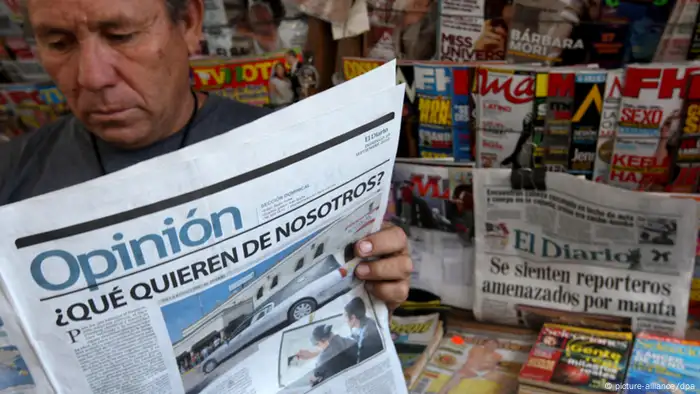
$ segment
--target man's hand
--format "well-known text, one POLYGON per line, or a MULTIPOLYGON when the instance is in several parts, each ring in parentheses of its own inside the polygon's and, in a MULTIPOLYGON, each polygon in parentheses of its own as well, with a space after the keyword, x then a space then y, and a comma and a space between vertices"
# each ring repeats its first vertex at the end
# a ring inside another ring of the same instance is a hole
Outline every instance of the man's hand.
POLYGON ((308 360, 316 357, 320 353, 316 352, 303 349, 302 349, 295 355, 301 360, 308 360))
POLYGON ((355 255, 361 258, 377 258, 378 260, 360 263, 355 270, 355 275, 360 279, 367 281, 367 288, 378 298, 386 302, 391 311, 407 299, 410 282, 410 275, 413 269, 412 262, 408 250, 407 236, 401 228, 385 222, 381 230, 357 242, 355 246, 355 255))

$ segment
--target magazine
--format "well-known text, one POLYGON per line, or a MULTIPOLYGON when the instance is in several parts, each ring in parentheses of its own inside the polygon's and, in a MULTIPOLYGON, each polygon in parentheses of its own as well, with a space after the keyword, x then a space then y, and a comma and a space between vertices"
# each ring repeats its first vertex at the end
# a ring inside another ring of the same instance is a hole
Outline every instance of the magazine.
MULTIPOLYGON (((257 106, 269 106, 274 107, 292 104, 298 98, 299 94, 295 90, 294 76, 286 75, 279 78, 280 67, 287 74, 291 66, 287 59, 287 52, 277 52, 261 57, 252 57, 232 59, 212 58, 197 58, 190 61, 191 66, 192 84, 195 90, 207 91, 233 99, 237 101, 257 106), (270 87, 273 78, 277 78, 274 96, 270 87), (276 102, 275 97, 287 98, 276 102)), ((297 60, 302 61, 301 55, 297 54, 297 60)), ((311 85, 318 81, 310 81, 311 85)), ((299 82, 304 82, 297 77, 299 82)))
POLYGON ((633 394, 641 391, 661 394, 696 393, 700 392, 700 379, 697 374, 700 367, 697 356, 700 351, 700 342, 695 341, 683 340, 659 336, 648 333, 640 333, 636 338, 625 383, 622 392, 633 394))
POLYGON ((519 163, 523 160, 528 163, 533 153, 531 148, 534 114, 535 79, 536 75, 535 68, 518 65, 489 66, 482 66, 477 69, 475 86, 476 116, 474 133, 476 133, 476 159, 477 167, 489 168, 510 167, 513 162, 519 163))
POLYGON ((594 162, 593 178, 594 182, 607 183, 610 167, 612 160, 612 152, 618 125, 617 123, 621 99, 622 89, 624 78, 624 69, 608 70, 603 101, 603 107, 598 132, 595 163, 594 162))
POLYGON ((658 45, 656 53, 654 57, 654 62, 673 62, 684 61, 689 59, 688 55, 691 48, 691 39, 692 39, 700 4, 697 0, 677 0, 670 16, 658 45))
POLYGON ((687 325, 689 291, 695 263, 695 247, 697 243, 697 203, 648 193, 638 193, 584 180, 567 174, 546 173, 546 190, 513 190, 511 171, 474 169, 473 174, 476 249, 474 286, 475 290, 474 313, 477 319, 501 324, 524 325, 523 307, 533 306, 587 314, 608 315, 628 319, 634 332, 647 330, 682 338, 687 325))
POLYGON ((0 316, 5 321, 14 315, 25 336, 15 341, 28 343, 21 355, 26 361, 35 355, 39 362, 27 365, 30 376, 46 374, 50 386, 35 383, 34 392, 85 393, 294 393, 344 391, 349 385, 366 392, 406 393, 405 383, 390 336, 387 306, 366 293, 363 283, 354 279, 354 242, 380 228, 389 193, 394 154, 397 148, 404 88, 393 83, 396 64, 392 62, 361 77, 220 136, 76 186, 0 208, 3 221, 0 249, 1 295, 9 301, 11 312, 0 316), (27 222, 28 213, 37 219, 27 222))
POLYGON ((453 394, 460 393, 481 394, 491 393, 516 394, 518 385, 517 378, 519 371, 526 360, 531 347, 537 336, 524 330, 510 329, 476 323, 458 322, 457 324, 450 324, 442 342, 416 383, 411 389, 411 394, 453 394))
POLYGON ((53 83, 48 82, 44 83, 24 83, 0 85, 0 128, 0 144, 25 133, 32 132, 66 114, 68 110, 65 98, 53 83))
POLYGON ((600 126, 603 107, 603 97, 608 73, 603 70, 577 70, 575 76, 573 115, 571 129, 571 141, 568 151, 568 173, 583 176, 588 180, 592 180, 595 160, 599 126, 600 126))
POLYGON ((363 56, 373 58, 389 60, 394 58, 420 61, 434 59, 436 52, 436 36, 439 8, 439 0, 410 1, 390 0, 367 0, 370 25, 370 30, 365 35, 363 56))
POLYGON ((460 65, 452 65, 417 63, 414 67, 414 79, 418 104, 419 122, 418 138, 419 142, 419 155, 423 158, 453 158, 457 161, 471 161, 471 139, 469 135, 469 100, 470 72, 474 69, 460 65))
POLYGON ((512 15, 512 2, 508 0, 481 0, 477 1, 463 0, 446 0, 441 2, 440 16, 437 36, 438 40, 439 60, 456 62, 477 61, 504 60, 506 47, 512 15))
POLYGON ((582 393, 589 392, 618 392, 624 380, 634 337, 631 332, 614 332, 569 326, 551 324, 547 323, 541 330, 537 340, 531 351, 527 361, 520 372, 518 379, 521 385, 547 389, 557 392, 582 393))
POLYGON ((474 292, 473 283, 474 262, 473 247, 473 210, 471 168, 465 164, 437 163, 426 163, 420 159, 397 159, 392 180, 392 211, 393 221, 403 227, 408 236, 414 268, 412 276, 412 287, 428 291, 440 297, 443 304, 471 310, 474 292))
POLYGON ((614 145, 608 183, 626 189, 652 191, 667 191, 667 187, 679 173, 672 168, 683 127, 679 127, 688 74, 699 67, 688 64, 654 64, 633 64, 626 68, 618 119, 619 125, 614 145))
POLYGON ((204 47, 202 51, 204 55, 231 57, 261 55, 272 52, 294 48, 303 48, 306 44, 308 33, 308 26, 305 16, 296 5, 289 1, 279 0, 206 0, 203 26, 204 32, 204 47))
POLYGON ((440 320, 438 312, 433 314, 408 316, 392 316, 390 323, 390 330, 402 367, 404 376, 406 380, 406 384, 409 388, 414 384, 443 337, 443 321, 440 320))

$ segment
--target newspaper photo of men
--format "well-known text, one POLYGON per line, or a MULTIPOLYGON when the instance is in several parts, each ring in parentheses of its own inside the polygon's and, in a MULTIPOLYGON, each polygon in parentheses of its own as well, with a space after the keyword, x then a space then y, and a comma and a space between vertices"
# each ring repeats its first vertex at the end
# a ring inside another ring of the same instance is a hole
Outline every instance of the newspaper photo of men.
POLYGON ((361 297, 347 295, 348 300, 344 308, 344 313, 284 332, 281 343, 279 373, 280 386, 285 387, 281 392, 288 394, 295 393, 305 393, 346 370, 364 362, 384 350, 382 339, 372 302, 361 297))

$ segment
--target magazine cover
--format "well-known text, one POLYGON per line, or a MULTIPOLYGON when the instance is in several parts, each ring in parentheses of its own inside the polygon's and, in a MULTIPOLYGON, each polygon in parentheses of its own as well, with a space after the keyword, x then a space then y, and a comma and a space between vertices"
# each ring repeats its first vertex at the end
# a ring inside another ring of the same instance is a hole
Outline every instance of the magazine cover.
POLYGON ((617 386, 623 382, 633 339, 633 333, 613 332, 546 323, 543 327, 519 376, 519 383, 561 391, 586 390, 601 392, 618 392, 617 386))
POLYGON ((597 64, 604 68, 616 68, 622 66, 630 24, 630 20, 617 15, 615 4, 620 2, 607 1, 604 6, 600 0, 578 0, 570 2, 558 0, 515 0, 506 60, 516 63, 528 63, 537 62, 549 65, 558 65, 597 64))
POLYGON ((663 337, 647 333, 640 333, 636 338, 626 379, 627 386, 622 393, 638 393, 639 390, 627 388, 646 387, 646 392, 661 394, 696 393, 700 392, 700 360, 698 356, 700 352, 700 342, 663 337))
POLYGON ((50 79, 43 67, 39 62, 35 49, 35 44, 30 42, 22 36, 12 36, 8 37, 4 37, 2 41, 4 52, 2 60, 0 64, 7 77, 13 82, 42 82, 50 79))
POLYGON ((303 80, 297 76, 290 75, 289 70, 293 61, 301 62, 301 54, 294 57, 285 52, 279 52, 265 57, 233 59, 204 58, 191 60, 192 78, 192 85, 195 90, 209 91, 250 105, 261 106, 269 105, 277 107, 291 104, 299 98, 301 92, 296 91, 294 78, 302 84, 303 80))
POLYGON ((546 100, 546 132, 544 143, 546 147, 544 163, 548 171, 555 172, 566 172, 569 168, 569 153, 572 119, 574 112, 574 101, 576 77, 575 71, 563 69, 553 69, 542 77, 538 74, 538 81, 544 79, 546 100))
POLYGON ((628 25, 623 60, 625 64, 637 63, 647 63, 652 61, 674 6, 676 0, 618 0, 603 2, 602 11, 606 18, 621 21, 628 25))
POLYGON ((438 313, 433 314, 409 316, 392 316, 389 327, 394 345, 399 357, 408 388, 412 385, 418 377, 418 374, 423 368, 442 337, 443 326, 438 313))
POLYGON ((479 60, 477 61, 504 60, 510 25, 513 18, 512 0, 445 0, 440 3, 440 14, 437 38, 438 40, 439 60, 459 62, 479 60))
POLYGON ((513 163, 517 165, 528 164, 532 157, 532 142, 534 110, 533 100, 535 93, 535 69, 519 66, 505 65, 490 67, 479 67, 476 71, 476 99, 477 103, 475 124, 476 142, 476 159, 477 167, 488 168, 509 168, 513 163))
POLYGON ((389 60, 394 59, 429 60, 435 58, 436 48, 436 36, 439 8, 439 0, 368 0, 367 3, 370 22, 370 31, 365 34, 365 40, 364 56, 389 60))
POLYGON ((600 125, 607 73, 602 70, 578 70, 576 76, 574 94, 574 112, 572 120, 571 143, 568 153, 568 165, 569 173, 582 176, 589 180, 593 180, 593 170, 596 153, 596 146, 598 131, 600 125))
POLYGON ((656 51, 654 58, 654 62, 673 62, 684 61, 688 59, 689 52, 700 4, 697 0, 677 0, 665 28, 656 51))
POLYGON ((303 48, 306 43, 308 32, 308 26, 304 16, 297 7, 289 2, 281 0, 205 0, 204 29, 204 43, 203 54, 230 57, 257 55, 293 48, 303 48))
POLYGON ((401 128, 401 136, 397 153, 397 157, 401 157, 414 158, 419 157, 419 125, 420 117, 416 87, 416 81, 413 63, 408 61, 397 62, 397 84, 406 83, 401 128))
POLYGON ((681 131, 676 133, 675 140, 669 139, 667 143, 668 148, 675 146, 675 155, 671 156, 668 168, 666 191, 682 193, 697 193, 700 179, 700 72, 694 71, 686 76, 686 86, 680 124, 681 131))
POLYGON ((468 134, 469 118, 468 98, 469 90, 469 66, 452 66, 436 63, 419 63, 414 65, 414 81, 418 101, 419 123, 419 156, 425 158, 442 158, 455 157, 455 151, 461 161, 469 161, 471 154, 470 138, 468 134))
POLYGON ((665 191, 669 181, 669 169, 678 148, 678 135, 683 129, 679 127, 687 73, 697 68, 684 65, 658 64, 634 64, 626 68, 618 121, 619 125, 613 151, 609 180, 609 184, 632 190, 665 191))
POLYGON ((540 167, 544 166, 544 162, 546 150, 544 143, 545 131, 547 112, 547 96, 548 70, 544 70, 535 74, 535 92, 533 102, 533 134, 531 139, 533 151, 531 161, 534 167, 540 167))
POLYGON ((389 329, 392 335, 392 340, 395 345, 406 344, 421 344, 426 346, 432 339, 438 328, 438 324, 440 315, 437 312, 432 314, 413 316, 392 316, 389 329))
POLYGON ((620 105, 624 75, 624 69, 616 69, 614 70, 609 70, 606 81, 603 105, 597 139, 596 156, 594 165, 593 180, 596 182, 606 183, 608 180, 613 148, 618 125, 617 123, 620 105))
POLYGON ((68 112, 64 97, 52 83, 25 83, 23 84, 14 84, 0 85, 0 90, 3 94, 2 105, 4 109, 2 122, 5 126, 2 133, 5 137, 0 137, 0 140, 8 140, 19 135, 37 130, 42 126, 55 120, 60 116, 68 112))
POLYGON ((505 329, 495 330, 486 325, 464 324, 449 326, 443 340, 418 380, 411 390, 411 394, 458 394, 462 393, 479 394, 495 393, 516 394, 518 386, 518 372, 525 361, 535 338, 520 330, 511 332, 505 329))
POLYGON ((414 268, 412 276, 412 286, 416 288, 426 290, 440 296, 444 304, 467 309, 471 308, 473 300, 473 205, 471 177, 471 169, 466 164, 462 165, 454 163, 423 163, 421 159, 397 159, 392 180, 394 201, 393 206, 395 214, 393 221, 404 228, 408 237, 414 268))
MULTIPOLYGON (((690 34, 690 41, 688 44, 688 50, 686 58, 688 60, 696 60, 700 59, 700 12, 698 12, 695 20, 692 26, 690 34)), ((690 0, 688 1, 694 1, 690 0)))
POLYGON ((343 81, 347 81, 372 70, 380 66, 386 62, 386 60, 354 57, 343 57, 342 62, 343 81))

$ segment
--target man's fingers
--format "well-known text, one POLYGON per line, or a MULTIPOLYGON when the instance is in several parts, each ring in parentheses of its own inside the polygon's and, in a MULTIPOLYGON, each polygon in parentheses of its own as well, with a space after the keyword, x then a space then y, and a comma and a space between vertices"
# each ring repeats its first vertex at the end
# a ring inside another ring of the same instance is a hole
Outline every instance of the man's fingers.
POLYGON ((394 281, 372 282, 367 282, 368 289, 373 295, 387 303, 390 309, 394 309, 408 298, 409 292, 409 282, 404 280, 405 281, 394 281))
POLYGON ((399 227, 394 225, 390 225, 376 233, 372 234, 356 243, 355 248, 355 254, 360 257, 378 257, 403 252, 407 247, 407 238, 405 232, 399 227))
POLYGON ((371 281, 382 281, 405 280, 409 278, 413 268, 410 256, 403 254, 393 256, 375 261, 360 263, 355 270, 355 274, 359 279, 371 281))

